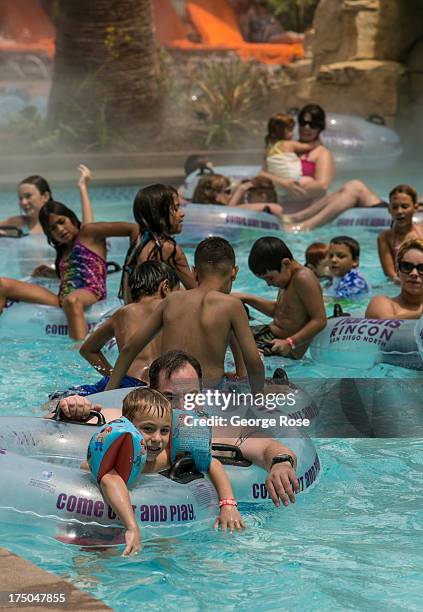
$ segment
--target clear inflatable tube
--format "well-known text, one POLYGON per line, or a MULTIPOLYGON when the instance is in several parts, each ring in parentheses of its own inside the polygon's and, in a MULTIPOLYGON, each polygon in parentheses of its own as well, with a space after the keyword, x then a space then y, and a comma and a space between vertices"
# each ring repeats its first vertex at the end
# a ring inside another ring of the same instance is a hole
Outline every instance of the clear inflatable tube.
POLYGON ((385 363, 410 369, 423 370, 422 350, 418 347, 417 339, 422 323, 414 320, 388 319, 372 319, 349 317, 337 317, 328 321, 326 328, 319 333, 313 340, 310 346, 310 354, 314 360, 328 365, 364 369, 368 369, 379 363, 385 363))
MULTIPOLYGON (((0 317, 0 337, 48 339, 68 338, 68 325, 64 311, 60 308, 51 306, 21 302, 11 302, 4 310, 0 317)), ((84 311, 89 328, 92 329, 101 318, 111 309, 120 306, 119 298, 108 298, 95 303, 84 311)), ((59 281, 55 279, 28 278, 23 280, 41 285, 57 294, 59 289, 59 281)))
MULTIPOLYGON (((402 148, 399 135, 392 129, 375 120, 369 120, 356 116, 328 113, 326 122, 327 126, 321 137, 324 144, 332 151, 337 172, 347 172, 363 170, 382 169, 395 165, 402 153, 402 148)), ((261 169, 259 165, 240 167, 242 166, 217 166, 213 168, 213 172, 238 179, 248 178, 257 175, 261 169)), ((184 192, 187 198, 191 198, 199 175, 198 170, 186 178, 184 184, 184 192)), ((293 138, 298 138, 297 132, 293 138)))
MULTIPOLYGON (((75 424, 37 418, 15 417, 0 417, 0 470, 2 485, 1 518, 10 522, 17 521, 16 514, 26 515, 41 527, 43 533, 64 542, 88 546, 122 543, 122 527, 113 511, 105 502, 90 474, 79 469, 80 462, 85 456, 88 443, 98 426, 75 424)), ((130 491, 136 518, 143 530, 143 540, 155 537, 173 537, 195 529, 210 528, 218 512, 217 493, 208 478, 182 471, 181 475, 173 479, 161 474, 143 475, 139 485, 130 491)), ((261 502, 272 504, 264 484, 267 472, 255 466, 227 465, 226 469, 233 484, 236 497, 241 502, 261 502)), ((312 441, 307 438, 293 438, 285 441, 298 455, 297 473, 302 491, 310 489, 317 483, 321 470, 320 461, 312 441)))

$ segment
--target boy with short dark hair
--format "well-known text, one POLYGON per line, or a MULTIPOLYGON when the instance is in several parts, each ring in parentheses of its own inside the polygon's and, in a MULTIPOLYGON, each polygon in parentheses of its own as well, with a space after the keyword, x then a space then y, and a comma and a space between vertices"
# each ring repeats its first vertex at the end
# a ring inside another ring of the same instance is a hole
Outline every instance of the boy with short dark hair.
POLYGON ((273 237, 263 237, 255 242, 250 253, 248 263, 251 270, 256 276, 266 281, 269 286, 275 286, 280 290, 276 301, 245 294, 236 294, 245 303, 250 305, 273 319, 270 325, 263 325, 252 327, 257 346, 267 355, 281 355, 295 359, 302 358, 314 336, 326 326, 326 315, 320 285, 313 272, 295 260, 290 250, 281 239, 273 237))
MULTIPOLYGON (((155 261, 147 261, 137 265, 131 273, 128 280, 132 303, 122 306, 109 318, 89 335, 80 348, 80 354, 96 369, 104 375, 102 379, 93 385, 83 385, 73 392, 82 395, 87 395, 103 391, 108 383, 112 368, 101 349, 115 336, 119 351, 138 328, 140 320, 146 320, 167 294, 179 288, 180 281, 173 269, 163 262, 155 261)), ((161 334, 149 346, 137 355, 121 383, 121 387, 132 387, 148 383, 148 369, 150 365, 161 353, 161 334)))
POLYGON ((231 338, 237 341, 248 375, 252 392, 260 392, 264 383, 264 369, 250 329, 246 312, 239 300, 229 294, 236 276, 235 254, 229 242, 220 237, 212 237, 200 242, 195 252, 194 274, 198 282, 198 287, 187 291, 169 294, 156 309, 143 326, 122 348, 109 382, 107 389, 112 389, 117 387, 137 354, 152 340, 159 331, 163 331, 162 352, 178 349, 188 352, 198 359, 202 365, 204 377, 211 386, 219 385, 223 381, 225 353, 231 338))
POLYGON ((369 285, 358 269, 360 253, 360 247, 358 241, 348 236, 338 236, 331 240, 329 246, 329 269, 333 279, 331 284, 328 288, 327 294, 340 298, 358 297, 369 293, 369 285))

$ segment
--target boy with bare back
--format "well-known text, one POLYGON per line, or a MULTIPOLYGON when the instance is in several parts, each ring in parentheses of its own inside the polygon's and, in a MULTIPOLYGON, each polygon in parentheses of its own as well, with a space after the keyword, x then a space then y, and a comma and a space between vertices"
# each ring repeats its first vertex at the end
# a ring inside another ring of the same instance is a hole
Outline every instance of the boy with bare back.
POLYGON ((256 241, 251 250, 248 263, 251 270, 256 276, 266 281, 268 285, 278 287, 279 293, 276 301, 266 299, 246 294, 234 294, 245 302, 273 319, 270 325, 261 325, 252 327, 257 346, 267 355, 278 355, 298 359, 303 356, 314 336, 326 326, 325 309, 319 282, 313 272, 295 260, 290 250, 282 240, 274 237, 263 237, 256 241))
MULTIPOLYGON (((75 393, 86 395, 103 391, 108 382, 112 367, 103 353, 102 348, 115 336, 119 351, 134 333, 139 329, 140 321, 146 321, 160 302, 170 292, 179 288, 180 283, 177 275, 169 266, 162 262, 156 261, 147 261, 136 265, 128 280, 132 303, 120 308, 88 337, 80 348, 80 354, 96 369, 105 377, 93 385, 82 385, 75 393)), ((161 335, 159 335, 141 352, 136 356, 127 373, 121 382, 121 387, 129 387, 138 386, 142 383, 148 384, 148 370, 150 365, 161 353, 161 335)))
POLYGON ((198 282, 198 288, 170 294, 162 301, 139 331, 123 346, 106 389, 117 388, 137 354, 155 337, 158 332, 162 331, 162 352, 178 349, 188 352, 197 358, 202 364, 204 377, 211 386, 220 384, 224 376, 224 361, 227 348, 232 336, 238 344, 247 371, 252 393, 261 392, 264 382, 264 368, 248 323, 247 315, 240 300, 229 294, 237 273, 235 262, 235 254, 230 244, 224 238, 212 237, 201 242, 196 249, 194 273, 198 282))

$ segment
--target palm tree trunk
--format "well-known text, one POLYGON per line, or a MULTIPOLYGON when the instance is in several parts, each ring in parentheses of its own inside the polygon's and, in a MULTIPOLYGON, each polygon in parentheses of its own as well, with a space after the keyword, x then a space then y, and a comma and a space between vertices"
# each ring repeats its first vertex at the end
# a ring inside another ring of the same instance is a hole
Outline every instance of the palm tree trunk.
POLYGON ((71 0, 61 0, 56 22, 57 33, 55 62, 48 114, 48 126, 53 129, 62 124, 75 131, 87 131, 90 138, 99 128, 99 123, 116 127, 131 126, 146 119, 150 110, 156 112, 159 99, 159 67, 152 12, 151 0, 86 0, 82 2, 71 0))

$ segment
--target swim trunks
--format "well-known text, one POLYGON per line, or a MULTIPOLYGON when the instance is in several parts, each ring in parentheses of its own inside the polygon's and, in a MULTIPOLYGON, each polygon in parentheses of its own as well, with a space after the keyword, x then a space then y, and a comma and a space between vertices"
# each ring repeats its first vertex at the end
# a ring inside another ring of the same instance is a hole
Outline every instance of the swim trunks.
MULTIPOLYGON (((256 343, 257 348, 262 351, 264 356, 273 356, 275 357, 279 355, 272 352, 270 347, 272 341, 278 339, 273 333, 270 328, 271 327, 267 324, 260 325, 250 326, 256 343)), ((297 360, 297 358, 291 353, 283 357, 290 359, 297 360)))
POLYGON ((92 293, 99 300, 106 299, 106 293, 107 263, 103 258, 83 244, 77 238, 76 242, 72 250, 67 257, 62 257, 59 264, 60 270, 60 284, 59 297, 63 299, 72 292, 78 289, 84 289, 92 293))
MULTIPOLYGON (((110 378, 109 376, 105 376, 93 384, 86 384, 74 386, 65 391, 58 391, 49 395, 49 400, 58 400, 76 394, 82 396, 86 396, 102 392, 105 390, 110 378)), ((125 375, 122 379, 119 388, 126 388, 148 386, 145 382, 131 376, 125 375)))
POLYGON ((270 348, 271 342, 276 339, 270 328, 270 327, 268 324, 258 325, 250 326, 258 349, 262 350, 265 355, 272 355, 270 348))

